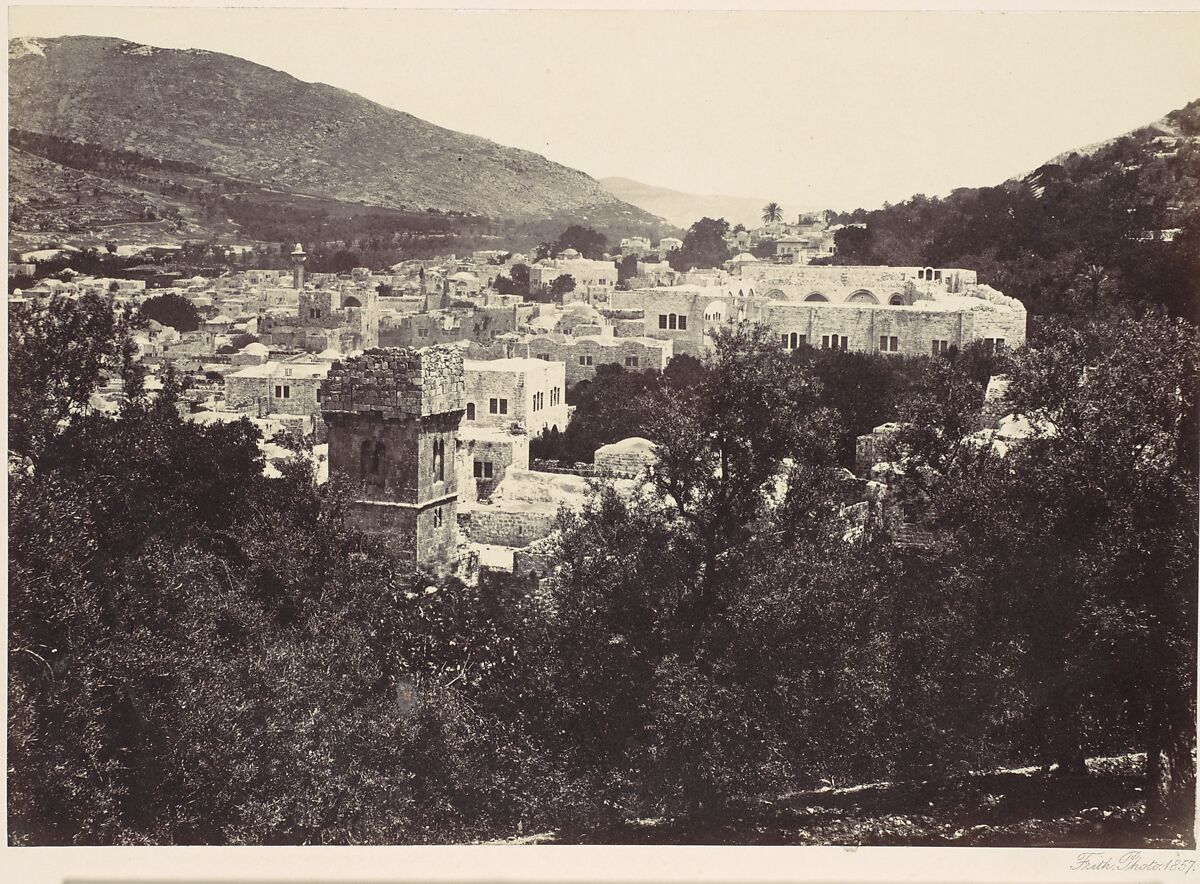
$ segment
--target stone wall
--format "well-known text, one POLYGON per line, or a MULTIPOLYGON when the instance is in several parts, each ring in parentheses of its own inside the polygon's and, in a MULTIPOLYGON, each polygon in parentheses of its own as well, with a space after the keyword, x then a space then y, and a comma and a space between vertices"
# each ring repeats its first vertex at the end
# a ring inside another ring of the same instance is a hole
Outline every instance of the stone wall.
POLYGON ((495 432, 487 432, 477 435, 468 429, 462 429, 458 438, 458 469, 460 477, 460 499, 476 500, 488 497, 497 484, 503 479, 508 467, 529 470, 529 436, 524 434, 514 434, 495 432), (492 463, 492 478, 475 477, 474 465, 476 461, 492 463), (468 480, 474 484, 474 494, 467 492, 468 480))
POLYGON ((515 547, 524 547, 536 540, 546 537, 551 531, 557 514, 535 509, 517 510, 492 506, 481 506, 470 511, 470 523, 469 534, 472 542, 515 547))
POLYGON ((567 386, 572 386, 582 380, 594 380, 599 365, 612 364, 638 371, 649 369, 664 370, 673 352, 671 341, 648 340, 644 338, 584 337, 568 337, 549 334, 528 337, 526 341, 531 356, 561 363, 565 366, 565 378, 567 386), (636 365, 626 364, 629 359, 636 359, 636 365))
POLYGON ((350 514, 361 528, 383 535, 395 554, 424 566, 442 569, 452 561, 457 551, 457 427, 462 414, 464 386, 461 354, 455 347, 421 350, 371 350, 359 357, 334 363, 322 388, 323 414, 328 426, 330 474, 354 483, 356 498, 350 514))
POLYGON ((551 427, 566 428, 568 415, 565 397, 566 383, 564 366, 559 362, 530 358, 513 357, 500 360, 472 360, 465 363, 467 424, 506 428, 514 422, 521 423, 529 435, 534 436, 551 427), (493 398, 507 401, 507 414, 490 413, 490 402, 493 398), (540 400, 541 407, 534 408, 540 400))

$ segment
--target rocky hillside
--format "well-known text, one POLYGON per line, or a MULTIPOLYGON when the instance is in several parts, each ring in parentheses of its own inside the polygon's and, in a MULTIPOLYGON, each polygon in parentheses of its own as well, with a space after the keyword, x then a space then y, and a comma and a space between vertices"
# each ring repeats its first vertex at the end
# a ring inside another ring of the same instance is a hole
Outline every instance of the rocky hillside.
POLYGON ((205 167, 214 173, 297 194, 394 209, 451 211, 497 218, 543 218, 565 216, 596 224, 610 220, 651 224, 658 219, 617 199, 589 176, 534 154, 440 127, 325 84, 303 82, 287 74, 242 59, 208 51, 160 49, 112 38, 80 37, 10 41, 10 125, 18 129, 205 167))

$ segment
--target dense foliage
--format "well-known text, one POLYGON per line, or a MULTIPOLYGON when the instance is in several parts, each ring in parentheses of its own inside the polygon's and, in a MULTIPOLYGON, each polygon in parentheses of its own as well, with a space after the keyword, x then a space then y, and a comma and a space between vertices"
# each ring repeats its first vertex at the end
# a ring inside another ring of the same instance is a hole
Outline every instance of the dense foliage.
POLYGON ((729 249, 723 238, 729 231, 729 223, 724 219, 713 219, 705 217, 692 224, 684 237, 682 248, 674 250, 666 257, 673 269, 681 272, 697 268, 711 268, 720 267, 730 256, 729 249))
POLYGON ((193 303, 183 296, 173 292, 169 292, 162 295, 150 297, 139 305, 139 312, 146 318, 174 328, 180 332, 194 331, 199 328, 201 317, 193 303))
POLYGON ((732 819, 781 795, 832 783, 934 778, 952 771, 1029 763, 1054 764, 1065 784, 1091 755, 1146 751, 1147 819, 1187 838, 1194 787, 1196 330, 1165 317, 1047 324, 1041 345, 1001 356, 972 351, 912 360, 781 349, 767 331, 747 326, 716 336, 709 360, 674 359, 666 373, 605 370, 571 394, 581 430, 557 443, 568 460, 592 442, 642 434, 657 444, 659 465, 641 486, 598 489, 581 512, 561 514, 550 544, 558 568, 534 590, 523 573, 471 587, 406 571, 347 523, 345 488, 314 485, 312 465, 300 457, 269 479, 250 423, 198 426, 179 419, 173 377, 151 398, 128 359, 127 330, 106 299, 80 299, 17 317, 9 383, 14 426, 10 463, 9 826, 12 843, 392 843, 460 841, 551 829, 581 841, 632 818, 732 819), (855 431, 894 416, 908 422, 894 450, 895 487, 918 502, 936 542, 918 551, 894 545, 887 520, 856 529, 843 508, 862 492, 839 468, 855 431), (1005 450, 973 442, 986 377, 1001 366, 1011 378, 1010 403, 1042 431, 1005 450), (90 390, 104 373, 124 373, 127 398, 115 417, 87 411, 90 390))

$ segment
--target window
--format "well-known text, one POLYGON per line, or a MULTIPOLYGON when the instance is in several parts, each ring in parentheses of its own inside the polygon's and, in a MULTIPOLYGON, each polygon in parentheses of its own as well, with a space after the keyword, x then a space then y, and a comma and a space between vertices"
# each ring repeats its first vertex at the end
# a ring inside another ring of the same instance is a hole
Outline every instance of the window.
POLYGON ((940 270, 935 270, 934 273, 934 277, 935 281, 940 281, 942 275, 940 270))
POLYGON ((589 355, 582 355, 578 357, 580 366, 589 366, 593 365, 593 356, 589 355))
POLYGON ((418 328, 418 337, 424 338, 428 336, 428 328, 418 328))
POLYGON ((275 398, 290 399, 290 385, 275 385, 275 398))
POLYGON ((679 330, 686 330, 687 326, 687 317, 681 314, 678 318, 678 326, 679 330))
POLYGON ((439 437, 433 440, 433 475, 434 481, 444 481, 445 476, 444 463, 444 454, 445 444, 443 439, 439 437))
POLYGON ((822 335, 822 349, 829 349, 830 343, 830 336, 826 335, 822 335))
POLYGON ((668 329, 668 316, 665 314, 659 314, 659 329, 668 329))
POLYGON ((924 280, 924 270, 922 269, 918 271, 918 279, 924 280))
POLYGON ((677 314, 668 314, 668 328, 672 330, 677 328, 677 314))
POLYGON ((433 511, 433 525, 434 529, 443 527, 443 512, 441 507, 436 507, 433 511))
POLYGON ((625 357, 625 366, 630 367, 638 367, 639 363, 639 356, 630 355, 625 357))
POLYGON ((466 405, 466 420, 475 420, 475 404, 472 402, 468 402, 466 405))
POLYGON ((545 361, 549 361, 550 357, 549 354, 538 354, 537 357, 538 358, 545 361))
POLYGON ((789 337, 787 333, 783 333, 781 336, 781 346, 785 348, 789 348, 789 337))
POLYGON ((497 398, 490 398, 489 401, 489 414, 499 414, 499 409, 498 405, 499 401, 497 398))
POLYGON ((1005 338, 995 338, 995 344, 996 348, 1001 348, 1005 347, 1005 338))
POLYGON ((898 352, 898 336, 880 336, 879 341, 879 350, 885 352, 898 352))
POLYGON ((474 460, 474 478, 490 479, 493 478, 493 463, 489 461, 474 460))
POLYGON ((949 342, 946 340, 932 340, 932 354, 936 355, 947 352, 949 348, 949 342))
POLYGON ((320 385, 316 389, 316 399, 318 403, 321 402, 322 396, 322 391, 320 385))
POLYGON ((505 398, 499 398, 499 414, 504 415, 508 413, 508 400, 505 398))

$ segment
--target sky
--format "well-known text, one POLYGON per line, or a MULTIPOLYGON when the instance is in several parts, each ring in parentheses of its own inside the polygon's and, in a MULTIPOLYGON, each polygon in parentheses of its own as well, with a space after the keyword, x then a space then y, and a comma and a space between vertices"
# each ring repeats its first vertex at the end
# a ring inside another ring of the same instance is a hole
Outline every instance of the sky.
POLYGON ((536 152, 597 177, 618 176, 693 193, 745 196, 780 201, 786 210, 871 208, 919 193, 942 196, 955 187, 991 185, 1025 172, 1062 152, 1121 134, 1200 97, 1200 13, 915 12, 495 11, 279 8, 9 7, 9 36, 106 35, 164 47, 205 49, 240 56, 307 80, 329 83, 431 122, 536 152))

